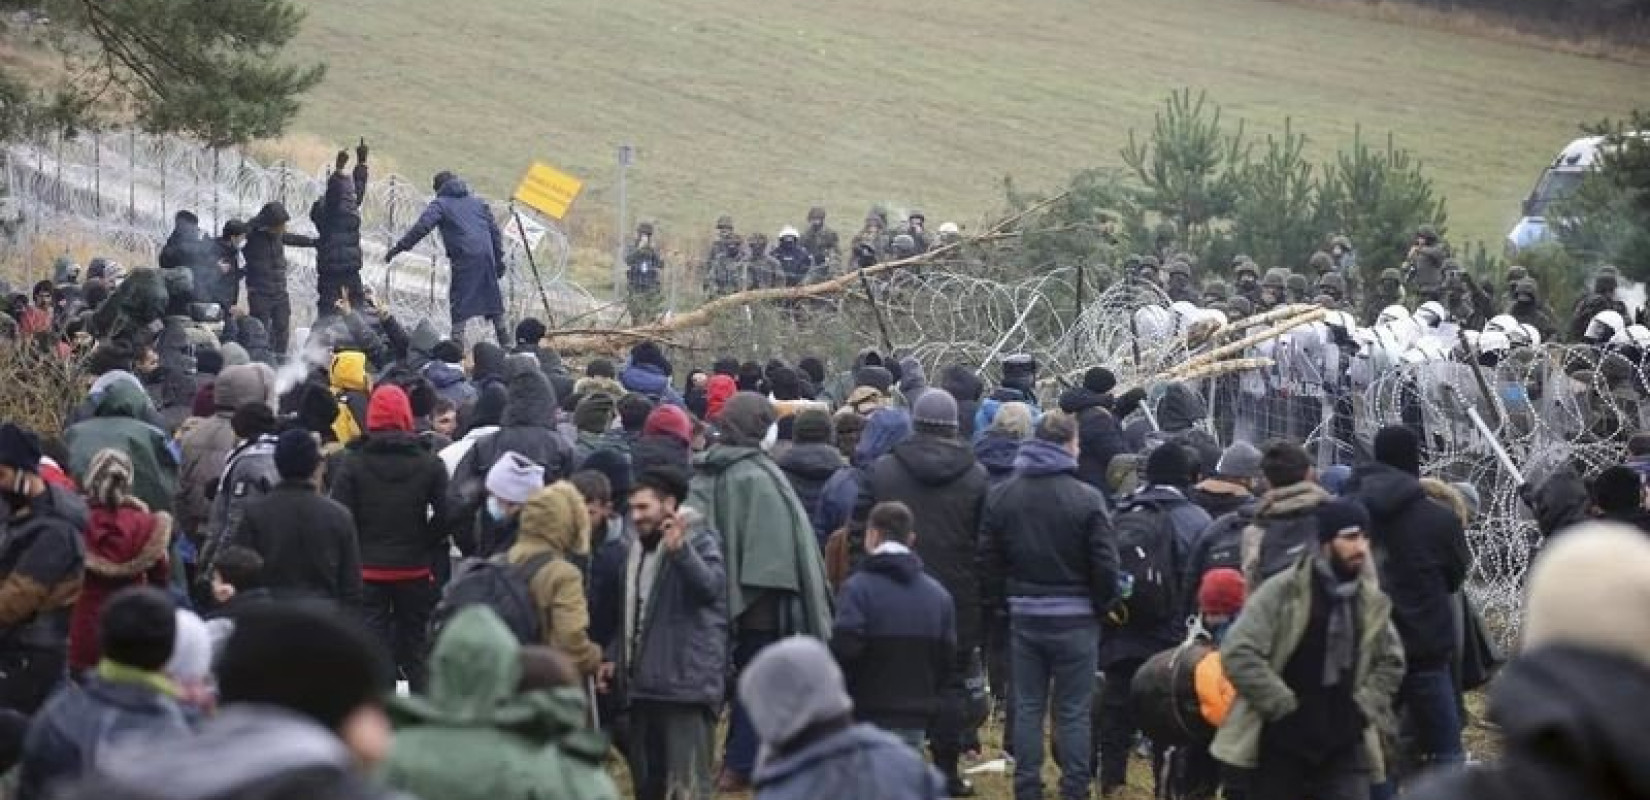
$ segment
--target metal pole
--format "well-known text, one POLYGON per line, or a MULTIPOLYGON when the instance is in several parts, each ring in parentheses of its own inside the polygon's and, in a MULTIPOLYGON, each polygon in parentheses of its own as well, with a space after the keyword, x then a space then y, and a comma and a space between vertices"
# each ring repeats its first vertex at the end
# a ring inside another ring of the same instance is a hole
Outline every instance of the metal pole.
POLYGON ((94 131, 93 135, 94 151, 94 216, 101 221, 102 202, 101 189, 101 140, 100 133, 94 131))
POLYGON ((510 212, 515 221, 530 267, 546 316, 545 322, 550 325, 554 325, 554 315, 549 302, 548 297, 533 254, 531 243, 527 235, 521 215, 512 202, 510 212))
POLYGON ((617 191, 617 219, 615 257, 613 272, 613 294, 616 299, 622 296, 624 283, 625 242, 627 225, 627 170, 633 158, 634 148, 629 144, 620 144, 617 155, 618 174, 617 191))
POLYGON ((212 230, 208 231, 209 235, 221 230, 222 221, 220 207, 219 175, 221 150, 214 146, 213 151, 212 180, 212 230))
POLYGON ((129 132, 129 169, 128 178, 129 186, 128 209, 128 224, 135 224, 136 215, 135 208, 135 197, 137 176, 136 169, 136 133, 135 129, 129 132))

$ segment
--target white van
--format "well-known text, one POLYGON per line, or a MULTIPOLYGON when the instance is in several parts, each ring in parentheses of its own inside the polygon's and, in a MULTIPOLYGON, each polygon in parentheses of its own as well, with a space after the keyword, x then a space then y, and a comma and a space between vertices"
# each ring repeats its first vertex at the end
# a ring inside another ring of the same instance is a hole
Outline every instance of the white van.
MULTIPOLYGON (((1598 165, 1607 138, 1600 136, 1591 136, 1573 140, 1561 151, 1542 175, 1523 203, 1521 218, 1507 234, 1505 248, 1508 257, 1512 257, 1520 251, 1550 238, 1551 234, 1546 218, 1546 212, 1552 204, 1567 197, 1574 192, 1589 171, 1598 165)), ((1628 135, 1650 138, 1650 132, 1635 132, 1628 135)))

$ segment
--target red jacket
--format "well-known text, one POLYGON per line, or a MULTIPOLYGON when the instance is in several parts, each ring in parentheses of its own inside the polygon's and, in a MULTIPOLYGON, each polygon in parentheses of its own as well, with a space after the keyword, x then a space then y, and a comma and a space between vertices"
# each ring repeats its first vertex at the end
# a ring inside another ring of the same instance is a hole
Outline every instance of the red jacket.
POLYGON ((100 656, 98 629, 103 605, 115 592, 132 585, 165 585, 169 574, 168 551, 173 528, 173 518, 166 512, 151 513, 143 503, 133 498, 118 507, 90 506, 89 522, 83 534, 86 548, 86 572, 82 590, 72 612, 69 648, 70 669, 76 673, 96 665, 100 656))

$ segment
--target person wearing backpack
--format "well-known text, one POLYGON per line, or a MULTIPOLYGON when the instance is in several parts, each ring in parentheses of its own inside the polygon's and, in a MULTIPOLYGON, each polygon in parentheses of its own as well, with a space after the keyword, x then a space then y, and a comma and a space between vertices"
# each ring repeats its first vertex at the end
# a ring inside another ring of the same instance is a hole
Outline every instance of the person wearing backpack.
POLYGON ((439 598, 430 553, 446 534, 447 472, 436 453, 414 431, 410 402, 403 389, 385 384, 372 393, 367 412, 365 436, 346 446, 332 480, 331 497, 348 509, 356 524, 360 543, 364 606, 367 624, 381 639, 399 671, 415 690, 423 687, 423 667, 430 616, 439 598))
POLYGON ((1329 493, 1315 482, 1310 457, 1301 445, 1285 440, 1276 440, 1266 445, 1262 455, 1261 470, 1270 488, 1262 497, 1251 524, 1243 530, 1241 546, 1242 573, 1249 586, 1257 586, 1266 579, 1284 570, 1302 553, 1310 549, 1316 537, 1315 512, 1318 506, 1332 499, 1329 493))
POLYGON ((991 491, 981 523, 980 566, 983 611, 995 620, 1007 616, 1010 640, 1015 798, 1019 800, 1040 800, 1043 796, 1044 721, 1053 718, 1056 757, 1061 771, 1061 798, 1088 798, 1092 780, 1090 723, 1094 673, 1100 640, 1099 618, 1112 603, 1118 591, 1118 553, 1103 494, 1077 477, 1078 424, 1061 411, 1042 416, 1031 439, 1021 445, 1014 476, 991 491))
POLYGON ((602 661, 602 651, 590 640, 588 630, 590 620, 582 572, 569 558, 588 555, 590 548, 590 522, 583 497, 570 482, 559 481, 534 493, 521 510, 517 538, 506 554, 505 561, 512 565, 536 564, 527 580, 531 598, 539 614, 542 643, 557 648, 575 663, 584 676, 596 675, 602 661))
POLYGON ((623 622, 607 651, 598 682, 603 693, 629 696, 630 743, 626 753, 637 800, 709 800, 713 791, 713 758, 716 721, 723 699, 728 663, 728 632, 726 578, 719 536, 709 528, 696 510, 682 505, 688 495, 689 479, 685 470, 667 466, 650 468, 637 477, 629 502, 630 516, 638 534, 624 541, 623 622))
POLYGON ((1168 441, 1149 453, 1145 463, 1145 485, 1120 503, 1112 521, 1116 530, 1122 600, 1109 610, 1098 662, 1105 676, 1097 734, 1100 754, 1099 776, 1102 795, 1111 794, 1126 784, 1128 758, 1138 725, 1130 701, 1130 687, 1135 673, 1150 656, 1176 646, 1185 637, 1184 603, 1180 596, 1186 565, 1200 535, 1210 522, 1208 514, 1187 498, 1188 489, 1196 481, 1199 463, 1191 449, 1168 441))

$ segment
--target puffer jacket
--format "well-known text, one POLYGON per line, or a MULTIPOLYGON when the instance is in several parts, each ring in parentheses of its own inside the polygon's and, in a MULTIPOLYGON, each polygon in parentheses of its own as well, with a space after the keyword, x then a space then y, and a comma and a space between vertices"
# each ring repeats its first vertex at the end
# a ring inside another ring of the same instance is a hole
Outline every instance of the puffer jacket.
POLYGON ((350 175, 336 170, 328 177, 324 194, 311 207, 310 218, 318 233, 316 240, 316 269, 321 274, 342 275, 360 271, 363 263, 360 235, 361 222, 360 205, 364 200, 368 179, 367 164, 358 162, 350 175))
POLYGON ((70 670, 76 673, 96 665, 100 657, 99 626, 102 610, 109 597, 130 586, 165 586, 169 575, 168 549, 173 531, 173 518, 164 512, 152 513, 138 500, 129 498, 118 507, 92 506, 89 511, 89 520, 84 535, 86 569, 80 595, 75 603, 71 619, 69 657, 70 670))
POLYGON ((661 562, 649 597, 638 597, 638 575, 644 545, 633 537, 625 548, 624 612, 619 634, 609 646, 607 660, 617 664, 630 699, 695 704, 715 708, 722 702, 727 671, 728 631, 726 576, 719 535, 707 527, 698 512, 689 507, 683 511, 687 541, 679 551, 660 553, 661 562), (635 637, 636 603, 642 603, 642 630, 635 637))
POLYGON ((439 457, 414 433, 399 431, 372 431, 346 448, 332 480, 330 496, 345 507, 356 522, 362 568, 367 574, 376 569, 407 570, 430 565, 430 552, 445 535, 447 472, 439 457))
POLYGON ((438 395, 452 404, 456 408, 460 408, 474 401, 478 395, 478 391, 468 379, 461 366, 438 361, 430 361, 422 370, 423 376, 431 382, 438 395))
POLYGON ((1435 667, 1449 663, 1457 648, 1452 596, 1461 590, 1471 558, 1461 521, 1449 508, 1427 497, 1417 477, 1374 462, 1355 468, 1346 493, 1362 502, 1371 514, 1370 537, 1383 590, 1391 597, 1393 620, 1401 637, 1407 661, 1416 668, 1435 667))
POLYGON ((157 264, 161 269, 182 268, 189 270, 193 284, 193 296, 196 302, 209 302, 213 300, 213 289, 219 280, 217 241, 204 237, 197 223, 178 221, 158 257, 157 264))
POLYGON ((389 708, 397 728, 394 743, 380 774, 387 785, 422 797, 452 800, 533 800, 549 793, 580 800, 618 800, 617 791, 601 764, 607 745, 599 733, 586 728, 587 701, 580 690, 573 687, 518 693, 521 670, 518 646, 508 627, 489 609, 471 605, 453 617, 436 642, 429 659, 429 695, 393 699, 389 708))
POLYGON ((287 293, 287 260, 285 250, 286 246, 315 247, 316 240, 307 236, 286 232, 284 227, 290 220, 290 214, 281 202, 271 202, 265 204, 249 223, 247 237, 242 251, 248 295, 256 297, 285 297, 287 293))
POLYGON ((669 377, 657 365, 632 363, 624 366, 619 375, 619 382, 627 391, 645 395, 656 403, 667 403, 682 408, 683 400, 670 384, 669 377))
POLYGON ((62 651, 68 636, 72 606, 82 589, 85 550, 82 533, 89 521, 88 507, 75 491, 49 484, 45 493, 31 499, 27 515, 20 516, 2 499, 0 509, 8 520, 6 534, 0 541, 0 629, 8 630, 8 641, 3 650, 46 649, 62 651))
POLYGON ((116 381, 101 392, 93 418, 73 424, 64 432, 64 442, 69 452, 69 471, 83 484, 93 458, 101 450, 111 448, 124 452, 130 457, 133 467, 133 495, 155 511, 170 511, 176 493, 178 461, 170 441, 161 430, 143 421, 150 406, 148 396, 131 381, 116 381))
POLYGON ((367 356, 361 351, 345 351, 336 354, 332 359, 330 373, 330 387, 338 404, 338 410, 332 426, 332 433, 338 443, 346 445, 358 438, 366 429, 366 414, 371 388, 370 379, 367 373, 367 356))
POLYGON ((956 657, 955 610, 949 595, 937 581, 925 574, 921 560, 915 554, 902 549, 872 553, 841 587, 830 647, 844 673, 845 682, 855 704, 856 718, 890 729, 927 729, 940 711, 942 692, 951 679, 956 657))
POLYGON ((821 512, 821 502, 825 485, 836 472, 847 467, 846 462, 834 446, 822 442, 790 446, 776 461, 809 516, 816 536, 822 542, 833 531, 823 529, 823 518, 821 512))
POLYGON ((990 482, 984 468, 978 464, 969 445, 964 440, 918 433, 878 460, 868 469, 865 487, 873 503, 899 501, 909 506, 921 530, 914 545, 926 571, 944 586, 956 603, 958 648, 965 653, 982 642, 979 574, 976 568, 980 526, 990 482))
MULTIPOLYGON (((1220 646, 1223 669, 1238 695, 1209 750, 1216 759, 1238 768, 1251 769, 1257 767, 1263 728, 1295 711, 1297 699, 1281 675, 1308 628, 1316 552, 1298 559, 1289 569, 1270 578, 1248 597, 1244 610, 1228 630, 1220 646)), ((1354 698, 1365 720, 1364 755, 1374 783, 1385 779, 1385 763, 1378 730, 1390 724, 1390 704, 1405 673, 1405 653, 1389 619, 1393 606, 1378 586, 1368 561, 1356 597, 1358 641, 1352 679, 1354 698)))

